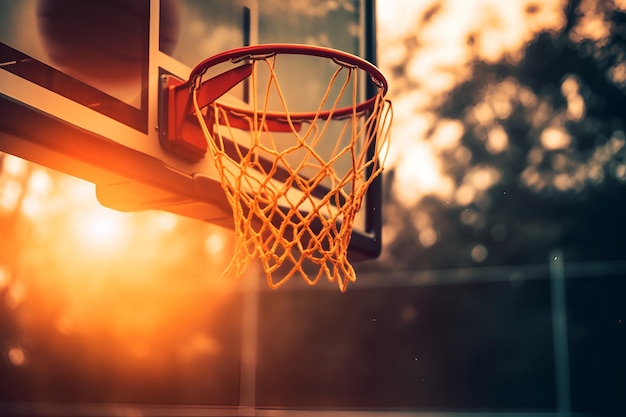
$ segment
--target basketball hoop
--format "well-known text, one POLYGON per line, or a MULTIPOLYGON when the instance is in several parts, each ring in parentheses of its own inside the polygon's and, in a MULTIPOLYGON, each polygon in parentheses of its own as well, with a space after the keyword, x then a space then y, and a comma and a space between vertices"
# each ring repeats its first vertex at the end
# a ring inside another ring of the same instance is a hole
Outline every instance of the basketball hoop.
POLYGON ((384 97, 388 89, 386 79, 374 65, 356 56, 332 49, 305 45, 274 44, 244 47, 224 52, 203 61, 192 70, 189 80, 177 89, 179 96, 169 97, 177 103, 177 114, 170 121, 170 129, 183 129, 176 121, 195 114, 215 164, 233 214, 236 237, 235 253, 227 270, 241 274, 252 259, 259 258, 263 265, 269 286, 274 289, 298 273, 311 286, 323 276, 338 284, 341 291, 345 291, 348 283, 356 279, 354 270, 348 260, 348 248, 353 224, 369 185, 382 172, 388 141, 392 113, 390 104, 384 97), (307 112, 290 111, 276 73, 284 56, 313 57, 319 65, 333 64, 335 68, 317 109, 307 112), (249 107, 228 104, 217 99, 244 80, 250 84, 249 107), (206 80, 208 71, 223 62, 238 66, 206 80), (366 82, 375 93, 360 101, 366 82), (311 274, 309 266, 317 270, 311 274))

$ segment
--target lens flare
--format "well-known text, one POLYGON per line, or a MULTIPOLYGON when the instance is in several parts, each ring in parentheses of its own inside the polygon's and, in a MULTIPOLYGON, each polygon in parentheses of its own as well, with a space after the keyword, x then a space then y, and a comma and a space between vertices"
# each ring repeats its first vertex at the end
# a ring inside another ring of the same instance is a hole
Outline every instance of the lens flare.
POLYGON ((72 229, 76 237, 83 249, 106 250, 113 250, 117 248, 121 248, 128 239, 130 232, 130 219, 128 214, 114 211, 97 205, 93 205, 76 212, 71 219, 72 223, 72 229))

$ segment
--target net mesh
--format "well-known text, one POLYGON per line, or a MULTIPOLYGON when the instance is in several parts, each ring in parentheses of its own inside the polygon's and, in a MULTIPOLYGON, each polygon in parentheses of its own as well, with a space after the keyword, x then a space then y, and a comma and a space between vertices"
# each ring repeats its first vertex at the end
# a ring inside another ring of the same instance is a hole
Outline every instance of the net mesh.
POLYGON ((387 144, 391 114, 391 107, 380 88, 371 108, 357 112, 361 70, 339 61, 315 114, 299 121, 296 113, 290 113, 276 73, 279 56, 275 55, 249 59, 253 66, 250 78, 252 112, 245 113, 217 102, 212 102, 203 113, 199 107, 196 93, 192 93, 196 116, 205 135, 226 195, 233 212, 236 239, 233 257, 225 273, 233 272, 240 276, 253 259, 260 259, 270 287, 276 288, 298 274, 311 286, 324 276, 345 292, 348 283, 356 280, 355 272, 348 259, 348 250, 353 226, 369 185, 381 173, 387 144), (333 117, 334 111, 347 99, 354 110, 348 116, 333 117), (280 117, 270 110, 270 97, 275 97, 280 107, 280 117))

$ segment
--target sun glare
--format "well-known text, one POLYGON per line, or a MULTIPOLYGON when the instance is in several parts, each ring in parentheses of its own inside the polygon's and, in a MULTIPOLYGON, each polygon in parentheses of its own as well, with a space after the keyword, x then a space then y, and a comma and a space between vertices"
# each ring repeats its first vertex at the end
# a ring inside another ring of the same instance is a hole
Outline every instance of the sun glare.
POLYGON ((441 162, 436 156, 432 148, 429 144, 423 143, 420 145, 414 145, 404 153, 397 165, 397 178, 393 186, 393 192, 397 199, 404 205, 409 207, 417 203, 426 195, 436 195, 442 198, 448 198, 453 188, 451 180, 443 175, 441 166, 441 162))
POLYGON ((12 177, 17 177, 22 176, 26 172, 27 168, 27 164, 24 160, 9 154, 4 154, 2 163, 2 170, 7 174, 12 177))
POLYGON ((124 213, 117 212, 106 208, 94 205, 78 212, 72 217, 73 231, 85 248, 100 250, 113 249, 120 247, 128 236, 130 224, 128 219, 129 215, 124 213))
MULTIPOLYGON (((137 213, 123 213, 101 206, 97 201, 93 184, 46 169, 17 158, 7 156, 0 177, 0 214, 15 212, 21 215, 20 228, 11 242, 16 246, 15 268, 0 263, 0 303, 9 309, 24 312, 30 324, 48 326, 64 337, 98 340, 105 333, 122 360, 140 361, 151 367, 168 367, 173 353, 180 352, 178 360, 191 363, 222 352, 221 341, 205 328, 199 333, 198 326, 229 301, 238 281, 215 279, 224 267, 220 255, 230 238, 223 233, 204 229, 205 223, 184 219, 171 213, 152 211, 137 213), (185 233, 192 226, 195 233, 185 233), (29 236, 21 241, 19 236, 29 236)), ((17 344, 4 350, 6 358, 15 367, 29 365, 29 351, 17 344)), ((105 343, 84 347, 95 355, 105 354, 111 347, 105 343)), ((221 318, 214 328, 230 325, 230 318, 221 318)))

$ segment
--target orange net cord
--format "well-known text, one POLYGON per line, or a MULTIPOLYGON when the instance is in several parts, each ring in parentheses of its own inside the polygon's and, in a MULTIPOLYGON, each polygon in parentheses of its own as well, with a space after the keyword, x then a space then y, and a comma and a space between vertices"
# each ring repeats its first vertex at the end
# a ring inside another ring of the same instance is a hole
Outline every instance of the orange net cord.
POLYGON ((241 114, 216 102, 211 103, 205 115, 201 112, 194 89, 192 96, 196 116, 205 135, 226 195, 233 212, 236 240, 233 257, 225 273, 232 271, 240 276, 253 259, 261 259, 269 287, 276 288, 298 274, 310 285, 316 284, 322 276, 337 284, 342 292, 346 290, 348 283, 356 280, 355 272, 348 259, 348 250, 354 222, 369 185, 382 171, 388 143, 392 112, 390 103, 384 99, 382 89, 378 94, 371 110, 357 113, 356 109, 358 94, 358 69, 337 61, 338 67, 330 80, 314 119, 305 121, 293 120, 275 73, 277 55, 254 59, 251 78, 252 114, 241 114), (342 119, 330 138, 332 119, 318 117, 326 104, 332 100, 330 114, 337 108, 343 95, 348 93, 355 111, 342 119), (281 135, 290 134, 290 143, 285 145, 284 137, 277 138, 276 121, 268 117, 271 94, 277 97, 283 112, 281 135), (262 103, 257 98, 258 68, 264 62, 269 74, 262 103), (320 143, 324 140, 335 141, 331 153, 322 155, 320 143), (241 120, 247 125, 245 143, 232 138, 241 138, 241 120), (332 97, 339 82, 338 94, 332 97))

